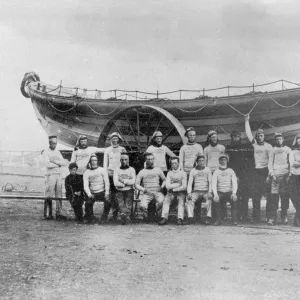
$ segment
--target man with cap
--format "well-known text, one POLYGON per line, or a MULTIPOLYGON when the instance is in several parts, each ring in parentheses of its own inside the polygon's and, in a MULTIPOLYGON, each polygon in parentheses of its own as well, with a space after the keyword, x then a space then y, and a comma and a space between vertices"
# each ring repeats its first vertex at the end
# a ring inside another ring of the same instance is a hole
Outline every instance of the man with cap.
POLYGON ((88 145, 87 137, 84 135, 80 135, 76 146, 76 150, 73 151, 70 163, 76 163, 78 166, 77 174, 82 176, 85 171, 86 171, 87 167, 91 154, 96 153, 104 153, 105 149, 106 148, 100 148, 89 146, 88 145))
POLYGON ((284 145, 284 138, 282 132, 276 132, 275 135, 275 145, 270 152, 269 157, 269 164, 268 162, 269 173, 272 179, 271 184, 271 193, 270 198, 271 202, 270 206, 270 214, 269 219, 267 224, 272 226, 276 222, 278 205, 280 196, 281 202, 281 220, 284 225, 288 224, 287 213, 289 206, 289 184, 290 174, 289 157, 291 153, 291 149, 287 146, 284 145))
POLYGON ((166 154, 170 157, 172 157, 176 156, 168 147, 162 144, 163 139, 162 134, 160 131, 155 131, 151 138, 153 145, 151 145, 147 148, 146 152, 148 153, 152 153, 154 157, 154 166, 156 167, 160 167, 164 173, 165 174, 167 173, 166 154))
POLYGON ((212 214, 211 215, 212 195, 212 177, 211 170, 206 166, 205 159, 204 155, 201 154, 196 157, 196 166, 191 170, 188 182, 187 191, 187 208, 189 223, 194 223, 194 210, 196 205, 200 208, 199 211, 201 212, 202 201, 205 201, 207 211, 206 218, 204 221, 207 225, 211 224, 211 220, 212 214))
POLYGON ((207 142, 205 142, 209 145, 204 149, 204 153, 206 164, 206 166, 210 168, 212 172, 213 173, 219 166, 219 158, 220 154, 225 152, 225 146, 219 144, 218 139, 218 135, 216 131, 211 129, 208 133, 207 138, 207 142))
POLYGON ((254 149, 254 159, 255 163, 254 180, 252 198, 253 207, 253 211, 252 216, 253 222, 261 222, 261 198, 263 194, 267 198, 266 217, 269 220, 269 204, 271 203, 269 199, 270 197, 270 188, 267 182, 269 171, 268 169, 269 155, 272 149, 272 147, 269 143, 265 142, 263 129, 258 129, 256 132, 255 138, 253 137, 249 121, 251 116, 247 115, 245 117, 245 129, 246 135, 252 145, 254 149))
POLYGON ((185 195, 187 183, 187 176, 185 172, 180 168, 179 163, 180 162, 179 157, 173 157, 169 160, 171 160, 171 170, 168 172, 166 182, 167 194, 165 197, 163 202, 162 217, 161 222, 160 220, 159 225, 166 225, 169 215, 170 205, 178 204, 178 217, 177 221, 178 225, 183 225, 184 213, 184 209, 185 195))
POLYGON ((135 183, 136 178, 136 174, 135 169, 129 166, 129 156, 127 152, 122 152, 120 160, 121 166, 116 168, 113 175, 114 185, 117 191, 115 196, 120 214, 120 217, 122 221, 122 225, 125 225, 130 218, 131 208, 132 202, 134 197, 134 193, 133 186, 135 183))
POLYGON ((300 226, 300 134, 298 133, 295 137, 292 146, 292 150, 289 156, 290 170, 291 177, 290 178, 290 192, 291 200, 296 211, 294 217, 294 226, 300 226))
POLYGON ((69 201, 74 211, 76 223, 82 223, 83 221, 83 211, 82 207, 84 202, 84 195, 83 180, 82 176, 77 174, 78 167, 76 163, 70 163, 69 166, 69 170, 70 174, 65 178, 65 183, 66 197, 69 201))
POLYGON ((229 158, 227 154, 221 154, 219 157, 219 161, 220 165, 218 169, 213 173, 212 180, 213 201, 212 205, 213 213, 213 218, 214 222, 213 225, 217 226, 221 224, 221 207, 226 205, 229 201, 231 205, 231 209, 232 223, 233 225, 237 225, 237 192, 238 187, 236 175, 232 169, 228 167, 229 158))
POLYGON ((112 203, 113 215, 113 220, 117 220, 118 216, 118 211, 117 207, 118 207, 117 201, 115 195, 117 190, 114 184, 113 176, 115 171, 117 167, 120 167, 121 162, 120 164, 121 154, 122 152, 126 152, 125 148, 119 145, 119 143, 123 140, 121 136, 118 132, 113 132, 108 137, 112 145, 105 149, 104 156, 103 167, 107 170, 109 178, 110 186, 111 199, 112 203))
MULTIPOLYGON (((56 149, 57 145, 57 136, 49 136, 49 148, 45 149, 42 153, 42 155, 46 169, 45 180, 45 191, 44 214, 44 219, 53 219, 52 212, 52 202, 51 198, 62 198, 62 186, 61 167, 67 165, 67 161, 63 159, 61 153, 56 149)), ((56 220, 64 220, 67 218, 62 215, 62 200, 56 200, 56 220)))
POLYGON ((192 127, 188 127, 190 128, 186 129, 185 135, 188 139, 188 140, 187 144, 186 144, 181 147, 179 155, 180 159, 180 163, 181 169, 185 171, 188 175, 193 168, 195 163, 195 161, 198 155, 203 155, 203 149, 201 145, 197 143, 196 142, 196 132, 194 128, 192 127))
POLYGON ((239 216, 241 221, 249 221, 248 210, 248 206, 249 198, 251 198, 251 193, 252 191, 251 186, 253 182, 254 163, 253 158, 253 150, 250 144, 243 145, 241 139, 241 133, 235 130, 230 133, 231 139, 231 144, 226 147, 226 152, 229 157, 229 167, 234 170, 238 180, 238 192, 237 190, 239 216))
POLYGON ((156 210, 159 215, 159 211, 160 212, 163 205, 164 197, 162 190, 165 186, 166 180, 165 176, 161 168, 154 166, 154 154, 146 152, 144 155, 146 160, 145 168, 140 171, 137 176, 135 185, 136 189, 143 193, 141 197, 140 208, 143 214, 145 220, 148 220, 148 207, 150 202, 154 201, 156 206, 156 210))
POLYGON ((106 169, 102 168, 103 167, 98 166, 98 159, 96 154, 92 154, 89 161, 88 165, 88 169, 84 172, 83 176, 84 186, 84 190, 87 196, 85 206, 86 214, 85 218, 88 224, 92 224, 96 222, 93 209, 95 201, 104 201, 104 209, 101 218, 100 223, 106 222, 111 206, 109 191, 109 182, 108 175, 106 169))

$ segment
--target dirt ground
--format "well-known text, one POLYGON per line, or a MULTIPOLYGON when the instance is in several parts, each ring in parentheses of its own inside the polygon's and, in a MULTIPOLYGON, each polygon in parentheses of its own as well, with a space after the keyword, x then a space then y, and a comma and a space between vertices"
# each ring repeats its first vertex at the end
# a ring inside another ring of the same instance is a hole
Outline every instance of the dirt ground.
MULTIPOLYGON (((300 229, 289 225, 269 228, 265 226, 241 226, 237 227, 225 226, 219 227, 196 225, 178 227, 173 223, 160 228, 157 224, 134 224, 123 226, 117 224, 95 225, 78 225, 73 222, 42 221, 42 202, 35 201, 7 200, 1 199, 0 204, 0 266, 0 299, 63 299, 73 300, 92 299, 228 299, 232 300, 255 299, 300 299, 300 229)), ((65 212, 71 215, 68 203, 64 203, 65 212)), ((97 204, 97 216, 101 205, 97 204)))

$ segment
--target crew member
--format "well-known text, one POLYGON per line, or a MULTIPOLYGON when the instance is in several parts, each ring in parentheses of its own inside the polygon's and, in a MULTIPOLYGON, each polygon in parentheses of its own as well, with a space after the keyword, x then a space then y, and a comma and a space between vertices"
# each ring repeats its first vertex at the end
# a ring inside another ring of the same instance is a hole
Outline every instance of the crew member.
POLYGON ((196 167, 191 170, 188 182, 187 191, 187 208, 189 223, 194 223, 194 213, 195 205, 200 207, 196 210, 201 212, 202 201, 205 201, 206 205, 207 212, 206 217, 204 220, 205 224, 211 224, 211 220, 212 214, 211 215, 212 193, 212 186, 211 184, 212 180, 212 176, 211 171, 206 165, 205 159, 204 155, 198 155, 196 162, 196 167))
POLYGON ((162 144, 163 139, 162 134, 160 131, 155 131, 151 138, 153 145, 150 145, 146 151, 148 153, 152 153, 154 157, 154 166, 156 167, 160 167, 161 169, 164 173, 166 176, 167 171, 166 156, 167 154, 170 158, 176 156, 168 147, 162 144))
POLYGON ((230 168, 228 166, 229 159, 227 154, 221 154, 219 158, 220 165, 218 169, 213 173, 212 180, 212 188, 214 197, 212 206, 213 208, 213 213, 214 225, 217 226, 221 224, 221 207, 226 205, 227 202, 230 202, 231 206, 232 224, 237 226, 237 194, 236 196, 238 186, 235 172, 230 168))
POLYGON ((125 148, 119 145, 119 144, 122 140, 122 139, 121 135, 117 132, 112 132, 109 137, 111 144, 112 145, 105 149, 104 156, 103 167, 107 170, 109 178, 110 186, 111 199, 113 214, 113 220, 117 220, 118 216, 118 206, 115 194, 116 194, 116 187, 115 187, 113 178, 114 172, 117 167, 120 167, 120 163, 121 153, 123 152, 127 152, 125 148))
POLYGON ((293 142, 292 147, 292 151, 289 156, 290 170, 291 177, 290 178, 290 194, 292 202, 296 211, 294 217, 294 226, 300 226, 300 134, 297 134, 293 142))
MULTIPOLYGON (((46 168, 45 181, 45 191, 44 214, 44 218, 48 220, 49 219, 53 219, 52 212, 52 202, 51 198, 62 198, 62 188, 61 167, 67 165, 67 161, 63 159, 61 153, 56 149, 57 145, 57 136, 49 136, 49 148, 45 149, 42 154, 44 162, 46 168)), ((62 200, 56 200, 56 220, 66 220, 66 217, 62 213, 62 200)))
POLYGON ((256 132, 255 138, 253 137, 249 123, 250 117, 248 114, 245 118, 245 130, 247 137, 252 144, 254 149, 255 170, 254 175, 253 193, 252 199, 253 207, 253 211, 252 216, 253 222, 261 222, 261 198, 263 194, 267 198, 266 215, 266 219, 269 220, 270 202, 270 187, 268 183, 268 176, 269 172, 268 167, 269 155, 272 147, 269 143, 265 142, 265 137, 263 129, 258 129, 256 132))
POLYGON ((185 136, 187 136, 188 140, 187 144, 186 144, 181 147, 179 155, 180 159, 180 165, 182 170, 184 170, 188 175, 193 168, 195 163, 195 161, 198 155, 203 155, 203 149, 201 145, 197 143, 196 142, 196 132, 194 128, 192 127, 188 127, 190 128, 186 129, 185 136))
POLYGON ((129 166, 129 156, 126 152, 122 153, 120 158, 121 166, 116 168, 113 175, 114 185, 117 191, 115 196, 118 204, 118 208, 120 213, 120 217, 123 225, 125 225, 130 219, 131 208, 134 195, 133 185, 135 184, 136 176, 135 169, 129 166))
POLYGON ((90 156, 90 160, 88 164, 88 169, 84 172, 83 176, 84 186, 84 190, 87 196, 85 206, 86 214, 85 218, 88 224, 95 223, 96 219, 95 218, 93 209, 95 201, 104 201, 104 209, 99 223, 104 223, 107 219, 111 205, 110 197, 109 192, 109 182, 108 175, 106 169, 98 166, 98 159, 95 153, 90 156))
POLYGON ((253 173, 254 171, 252 158, 253 156, 253 151, 250 145, 243 145, 241 139, 241 133, 235 130, 231 132, 231 144, 226 147, 226 152, 229 157, 229 167, 233 169, 237 177, 238 181, 238 192, 237 190, 239 216, 241 221, 250 221, 248 214, 249 207, 248 209, 249 198, 251 198, 251 185, 253 181, 253 173))
POLYGON ((219 166, 219 158, 220 154, 225 152, 225 146, 219 144, 218 139, 218 135, 216 131, 212 130, 208 132, 207 141, 208 146, 204 148, 204 154, 207 168, 208 166, 212 172, 213 173, 219 166))
POLYGON ((185 172, 179 167, 179 157, 171 157, 171 170, 168 172, 166 182, 167 194, 165 197, 163 202, 162 217, 161 222, 160 220, 159 225, 166 225, 168 219, 170 207, 174 205, 174 204, 178 205, 178 217, 177 221, 178 225, 183 225, 184 213, 184 209, 185 195, 187 183, 187 176, 185 172))
POLYGON ((77 174, 78 167, 76 163, 70 163, 69 167, 69 171, 70 173, 65 179, 65 183, 66 197, 69 201, 74 211, 76 223, 82 223, 83 221, 83 211, 82 207, 84 202, 84 195, 83 180, 82 176, 77 174))
POLYGON ((279 133, 275 133, 275 145, 270 152, 269 157, 269 164, 268 162, 269 173, 272 179, 271 186, 271 194, 270 198, 271 202, 270 209, 270 217, 267 224, 272 226, 276 222, 278 205, 280 195, 281 201, 281 220, 284 225, 288 224, 287 213, 289 206, 289 195, 288 184, 290 177, 289 156, 291 152, 290 148, 284 145, 284 139, 283 134, 278 132, 279 133))
POLYGON ((165 187, 166 179, 164 174, 160 167, 154 167, 154 155, 151 153, 145 153, 146 163, 145 168, 140 171, 137 176, 135 186, 137 190, 138 190, 144 193, 141 197, 140 208, 143 214, 145 220, 148 220, 148 207, 150 202, 154 200, 156 207, 156 211, 159 216, 163 203, 164 199, 164 195, 161 190, 165 187))

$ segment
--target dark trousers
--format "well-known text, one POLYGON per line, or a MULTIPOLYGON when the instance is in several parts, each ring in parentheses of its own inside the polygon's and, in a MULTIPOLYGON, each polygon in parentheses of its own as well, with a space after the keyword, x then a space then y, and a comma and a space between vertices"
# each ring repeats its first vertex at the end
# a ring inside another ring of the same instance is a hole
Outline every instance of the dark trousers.
POLYGON ((249 179, 240 177, 240 179, 238 183, 238 189, 237 193, 238 201, 237 206, 238 204, 238 213, 240 218, 244 220, 244 219, 248 219, 249 203, 249 199, 251 196, 251 192, 249 186, 249 179))
POLYGON ((113 218, 117 218, 119 210, 118 209, 118 202, 116 198, 117 189, 116 188, 113 181, 113 176, 109 176, 110 190, 111 203, 113 218))
POLYGON ((232 193, 231 192, 227 193, 218 192, 219 197, 219 201, 217 202, 213 201, 212 204, 212 213, 213 221, 221 221, 222 214, 222 210, 226 207, 228 201, 231 205, 231 208, 232 222, 236 222, 237 218, 237 201, 232 201, 231 197, 232 193))
POLYGON ((101 217, 107 219, 111 206, 111 202, 110 201, 106 201, 105 197, 105 193, 104 191, 102 192, 93 194, 94 196, 94 198, 89 198, 87 197, 85 205, 85 218, 89 221, 93 221, 94 217, 94 211, 93 209, 95 201, 104 202, 104 209, 101 217))
POLYGON ((131 212, 131 208, 134 196, 134 192, 133 189, 129 189, 131 190, 121 191, 117 191, 115 195, 116 200, 118 207, 118 209, 121 214, 126 214, 124 215, 129 216, 131 212))
POLYGON ((300 175, 293 175, 292 173, 289 184, 290 184, 290 192, 291 200, 296 211, 295 216, 294 222, 296 223, 300 223, 300 175))
POLYGON ((254 221, 260 221, 261 219, 261 199, 263 195, 267 198, 266 213, 266 217, 269 218, 270 216, 270 185, 266 181, 269 172, 267 167, 265 168, 259 169, 255 169, 254 179, 253 196, 252 203, 253 201, 253 212, 252 217, 254 221))
POLYGON ((76 221, 82 221, 83 219, 83 208, 82 208, 84 201, 84 196, 82 195, 80 196, 74 195, 73 199, 71 199, 69 200, 72 207, 74 211, 76 221))

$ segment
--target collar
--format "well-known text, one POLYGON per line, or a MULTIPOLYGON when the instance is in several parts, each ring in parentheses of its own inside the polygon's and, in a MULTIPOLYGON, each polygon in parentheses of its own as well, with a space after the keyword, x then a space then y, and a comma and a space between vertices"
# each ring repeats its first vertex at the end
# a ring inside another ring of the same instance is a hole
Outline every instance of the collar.
POLYGON ((128 169, 129 167, 130 166, 126 166, 124 167, 120 166, 120 169, 128 169))
POLYGON ((189 143, 191 142, 187 142, 187 145, 195 145, 196 143, 197 142, 189 143))

